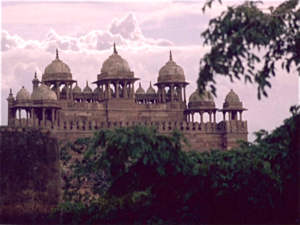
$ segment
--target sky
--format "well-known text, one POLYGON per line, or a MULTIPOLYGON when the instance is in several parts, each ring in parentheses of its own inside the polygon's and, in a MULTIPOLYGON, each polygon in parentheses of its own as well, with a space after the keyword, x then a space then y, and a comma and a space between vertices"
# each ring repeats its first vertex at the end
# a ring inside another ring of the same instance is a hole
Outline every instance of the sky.
MULTIPOLYGON (((70 67, 73 78, 78 81, 78 85, 83 89, 87 80, 91 87, 95 88, 94 82, 100 72, 103 62, 113 53, 113 43, 116 43, 118 52, 128 63, 131 70, 140 81, 143 88, 147 90, 150 82, 156 83, 159 69, 169 60, 169 51, 172 50, 173 60, 184 69, 186 81, 190 83, 187 88, 187 98, 196 90, 196 83, 198 76, 200 59, 210 50, 210 46, 203 46, 203 39, 199 36, 208 26, 209 20, 218 16, 225 10, 227 5, 238 5, 243 1, 225 1, 222 5, 215 3, 212 8, 202 14, 203 1, 147 1, 113 2, 109 1, 71 2, 32 2, 2 1, 1 7, 1 125, 7 125, 7 98, 11 87, 15 98, 22 85, 32 94, 32 80, 36 70, 39 80, 47 65, 55 59, 55 49, 58 48, 60 59, 70 67)), ((221 109, 228 92, 232 89, 237 93, 247 111, 243 113, 243 119, 248 121, 249 140, 254 141, 253 132, 263 129, 270 131, 281 125, 284 119, 290 116, 289 109, 291 105, 299 104, 299 78, 295 70, 288 74, 277 67, 276 77, 271 80, 272 87, 268 92, 268 98, 257 99, 257 87, 253 84, 244 84, 244 80, 232 82, 227 78, 217 76, 217 95, 215 99, 216 107, 221 109)), ((266 10, 270 5, 278 5, 281 1, 266 1, 261 7, 266 10)), ((217 115, 217 121, 222 121, 222 115, 220 111, 217 115)), ((135 83, 135 91, 138 86, 138 82, 135 83)))

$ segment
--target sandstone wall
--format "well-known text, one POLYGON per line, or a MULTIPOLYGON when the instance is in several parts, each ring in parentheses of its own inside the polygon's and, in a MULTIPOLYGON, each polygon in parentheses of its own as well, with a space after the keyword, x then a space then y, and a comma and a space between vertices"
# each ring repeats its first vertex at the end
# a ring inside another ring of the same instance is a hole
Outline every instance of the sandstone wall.
POLYGON ((0 167, 0 181, 1 185, 0 190, 1 195, 0 200, 0 223, 16 223, 27 224, 56 223, 48 218, 50 212, 53 207, 57 206, 61 196, 60 164, 59 159, 59 148, 57 139, 47 129, 43 128, 0 127, 0 167))

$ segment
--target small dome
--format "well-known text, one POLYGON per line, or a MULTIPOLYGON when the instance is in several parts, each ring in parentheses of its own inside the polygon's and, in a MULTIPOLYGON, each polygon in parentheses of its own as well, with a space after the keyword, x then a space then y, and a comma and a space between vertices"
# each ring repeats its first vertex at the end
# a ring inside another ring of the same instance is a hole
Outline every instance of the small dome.
POLYGON ((50 89, 47 85, 43 84, 42 84, 34 91, 33 92, 31 96, 33 101, 34 100, 57 100, 57 96, 55 92, 51 90, 50 89))
POLYGON ((194 92, 190 95, 189 100, 190 104, 192 102, 214 102, 214 99, 211 93, 206 91, 205 89, 204 91, 204 95, 202 96, 200 96, 198 87, 195 92, 194 92))
POLYGON ((240 102, 240 100, 237 94, 231 89, 229 93, 226 95, 225 102, 229 102, 227 103, 232 102, 240 102))
POLYGON ((150 85, 146 92, 148 94, 156 94, 156 92, 154 88, 153 89, 152 85, 150 81, 150 85))
POLYGON ((31 96, 29 92, 24 88, 24 85, 17 94, 16 96, 16 100, 31 100, 31 96))
POLYGON ((170 58, 168 62, 159 70, 159 73, 158 82, 165 82, 176 81, 183 82, 185 81, 184 72, 181 66, 177 65, 176 62, 174 62, 172 58, 172 54, 170 51, 170 58))
POLYGON ((76 81, 76 85, 73 89, 72 92, 75 93, 81 93, 82 91, 80 87, 78 85, 76 81))
POLYGON ((123 72, 130 72, 130 69, 128 64, 126 60, 125 60, 120 56, 116 50, 115 43, 114 46, 114 51, 112 55, 107 59, 106 59, 102 65, 101 72, 102 73, 108 72, 109 73, 117 73, 118 71, 123 72))
POLYGON ((100 87, 96 87, 94 90, 94 93, 97 94, 100 92, 101 92, 101 88, 100 87))
POLYGON ((56 59, 50 64, 45 68, 45 70, 44 74, 52 74, 67 73, 71 74, 70 68, 69 66, 59 59, 58 54, 58 50, 56 50, 56 59))
POLYGON ((145 90, 141 87, 141 83, 139 83, 139 87, 136 92, 136 94, 145 94, 145 90))
POLYGON ((86 86, 83 90, 84 95, 85 94, 89 94, 94 92, 92 90, 88 85, 88 81, 86 81, 86 86))

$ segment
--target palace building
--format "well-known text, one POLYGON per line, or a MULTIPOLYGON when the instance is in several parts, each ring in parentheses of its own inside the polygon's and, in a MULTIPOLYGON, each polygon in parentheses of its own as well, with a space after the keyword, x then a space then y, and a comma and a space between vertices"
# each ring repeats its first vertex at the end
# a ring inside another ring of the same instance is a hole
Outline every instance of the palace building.
POLYGON ((138 124, 146 126, 156 126, 161 134, 169 134, 175 127, 181 130, 190 143, 191 147, 185 146, 184 150, 194 150, 203 151, 213 149, 228 150, 237 145, 236 140, 247 140, 247 121, 242 121, 242 114, 245 110, 237 94, 232 90, 226 95, 222 109, 217 109, 212 94, 207 92, 201 97, 196 89, 187 100, 186 91, 188 84, 185 80, 184 69, 174 61, 170 52, 169 60, 159 71, 156 84, 151 83, 146 91, 139 85, 138 90, 133 89, 135 82, 139 80, 131 70, 126 60, 119 55, 114 44, 113 54, 103 62, 101 70, 94 81, 86 84, 83 90, 78 86, 77 81, 73 79, 70 67, 60 59, 57 50, 55 58, 45 69, 40 82, 35 74, 32 81, 33 89, 31 95, 24 86, 14 98, 11 90, 8 99, 8 126, 46 127, 50 128, 59 140, 74 140, 78 138, 91 136, 94 130, 124 126, 130 126, 138 124), (216 121, 216 113, 223 113, 223 121, 216 121), (204 122, 204 116, 210 119, 204 122), (90 86, 94 85, 94 91, 90 86))

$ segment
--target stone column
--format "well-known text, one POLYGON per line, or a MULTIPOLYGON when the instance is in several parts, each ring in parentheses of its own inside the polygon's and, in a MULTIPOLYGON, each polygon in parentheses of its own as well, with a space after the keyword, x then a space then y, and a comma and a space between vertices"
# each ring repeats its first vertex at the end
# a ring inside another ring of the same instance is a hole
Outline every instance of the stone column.
POLYGON ((100 90, 99 90, 98 95, 98 101, 100 101, 103 93, 101 92, 103 92, 103 86, 102 88, 100 89, 100 85, 97 83, 97 88, 99 88, 100 90), (100 91, 101 89, 102 89, 102 91, 100 91))
POLYGON ((71 83, 70 86, 71 98, 69 99, 73 100, 73 88, 72 87, 73 83, 71 83))
POLYGON ((135 99, 135 90, 134 85, 135 81, 133 81, 132 84, 132 98, 135 99))
POLYGON ((211 124, 212 119, 211 114, 213 113, 211 111, 207 112, 209 113, 209 121, 211 124))
POLYGON ((184 101, 186 104, 186 90, 184 85, 184 101))
POLYGON ((70 99, 69 94, 69 82, 65 82, 66 90, 66 100, 69 100, 70 99))
POLYGON ((131 85, 132 85, 130 81, 127 83, 129 83, 128 86, 128 90, 129 94, 128 97, 130 100, 132 97, 131 98, 132 94, 132 90, 131 85))
POLYGON ((222 111, 223 117, 223 119, 224 123, 226 119, 225 116, 226 112, 224 111, 222 111))
POLYGON ((170 91, 171 95, 171 102, 174 102, 174 98, 173 93, 174 84, 170 84, 171 93, 170 91))
POLYGON ((59 85, 60 87, 60 82, 56 82, 56 87, 57 91, 56 89, 57 93, 57 97, 59 101, 60 99, 60 90, 59 85))
POLYGON ((242 112, 244 111, 240 111, 240 121, 242 121, 242 112))
POLYGON ((159 102, 163 101, 161 99, 161 90, 162 90, 160 85, 158 85, 158 102, 159 102))
POLYGON ((232 119, 231 115, 232 115, 231 111, 228 112, 229 116, 229 121, 233 120, 232 119))
POLYGON ((127 99, 125 98, 129 97, 127 95, 127 81, 124 81, 123 94, 123 98, 127 99))
POLYGON ((192 123, 194 123, 194 112, 192 112, 192 123))
POLYGON ((45 116, 45 108, 43 108, 42 111, 42 120, 45 126, 46 123, 45 116))
POLYGON ((115 86, 115 98, 117 98, 118 100, 119 96, 119 81, 116 81, 115 86))
POLYGON ((112 98, 111 97, 111 91, 110 86, 111 82, 109 80, 108 82, 108 99, 112 98))
POLYGON ((201 124, 203 124, 203 115, 204 113, 201 109, 200 114, 201 120, 201 124))
POLYGON ((28 111, 29 110, 25 109, 26 113, 26 122, 28 126, 28 111))
POLYGON ((165 85, 162 85, 162 102, 165 102, 165 85))
POLYGON ((189 124, 190 120, 190 113, 188 113, 187 116, 187 121, 189 124))
POLYGON ((179 102, 182 102, 182 84, 178 85, 180 86, 179 90, 180 88, 179 97, 179 102))
POLYGON ((52 123, 53 123, 55 119, 54 118, 54 109, 51 109, 52 117, 52 123))
POLYGON ((19 108, 19 123, 21 127, 21 108, 19 108))
POLYGON ((31 119, 35 120, 33 119, 35 119, 34 113, 34 109, 32 107, 31 112, 31 119))
POLYGON ((216 111, 212 114, 214 114, 214 123, 216 123, 216 111))

